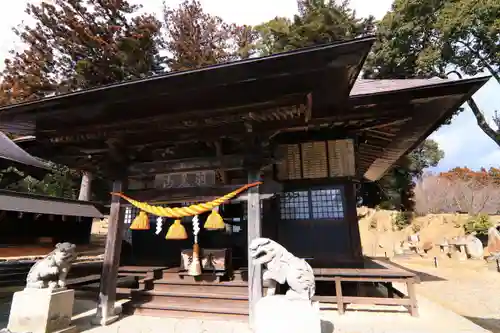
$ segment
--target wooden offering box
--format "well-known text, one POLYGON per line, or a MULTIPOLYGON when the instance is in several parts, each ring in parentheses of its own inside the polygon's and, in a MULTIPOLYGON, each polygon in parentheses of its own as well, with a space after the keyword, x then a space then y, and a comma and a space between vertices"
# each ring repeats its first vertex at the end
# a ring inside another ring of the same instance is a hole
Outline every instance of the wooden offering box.
MULTIPOLYGON (((226 271, 231 261, 230 254, 230 249, 224 248, 219 249, 200 249, 200 257, 202 269, 206 271, 226 271)), ((186 249, 181 252, 181 270, 187 270, 192 262, 193 254, 193 249, 186 249)))

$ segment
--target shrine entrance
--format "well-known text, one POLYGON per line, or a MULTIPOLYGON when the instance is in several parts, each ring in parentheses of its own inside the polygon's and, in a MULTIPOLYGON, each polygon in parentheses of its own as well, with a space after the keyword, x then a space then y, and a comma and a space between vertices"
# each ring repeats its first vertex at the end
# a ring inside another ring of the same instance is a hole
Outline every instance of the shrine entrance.
MULTIPOLYGON (((183 219, 182 223, 186 229, 188 238, 184 240, 175 240, 165 241, 167 230, 173 221, 163 221, 159 223, 156 216, 149 216, 151 226, 149 230, 132 230, 125 228, 125 240, 132 245, 133 251, 125 261, 129 264, 175 267, 182 266, 181 251, 192 249, 194 238, 190 218, 183 219), (149 244, 149 246, 140 246, 144 244, 149 244)), ((216 230, 212 231, 201 228, 198 234, 198 241, 200 248, 214 250, 226 248, 229 252, 228 258, 231 262, 227 263, 233 269, 238 269, 247 266, 247 231, 246 202, 236 202, 220 206, 220 213, 226 225, 225 230, 216 230)), ((138 213, 137 208, 130 206, 125 208, 125 224, 129 226, 138 213)), ((209 213, 199 214, 200 225, 204 223, 209 213)))

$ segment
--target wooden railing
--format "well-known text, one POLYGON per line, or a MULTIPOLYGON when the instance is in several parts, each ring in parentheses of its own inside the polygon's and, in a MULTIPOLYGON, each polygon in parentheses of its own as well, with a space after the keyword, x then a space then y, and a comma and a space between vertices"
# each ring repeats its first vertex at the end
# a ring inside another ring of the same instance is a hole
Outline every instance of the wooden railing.
MULTIPOLYGON (((334 299, 337 304, 339 314, 344 314, 346 304, 392 305, 401 305, 407 308, 412 316, 418 317, 418 307, 415 290, 415 284, 420 282, 417 275, 387 261, 374 259, 371 266, 378 266, 382 268, 359 268, 355 269, 345 268, 336 268, 314 269, 315 277, 315 281, 331 281, 335 283, 335 287, 336 295, 334 299), (377 283, 383 285, 387 290, 388 297, 344 296, 342 290, 342 282, 377 283), (392 283, 402 283, 406 284, 408 296, 393 287, 392 283)), ((321 302, 329 302, 333 298, 329 296, 315 296, 314 299, 321 302)))

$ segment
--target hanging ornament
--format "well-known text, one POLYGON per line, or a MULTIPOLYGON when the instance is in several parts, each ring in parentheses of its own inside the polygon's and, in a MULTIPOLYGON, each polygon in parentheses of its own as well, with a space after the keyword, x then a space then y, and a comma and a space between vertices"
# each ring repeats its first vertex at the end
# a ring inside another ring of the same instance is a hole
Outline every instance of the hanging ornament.
POLYGON ((218 211, 218 207, 217 207, 213 209, 211 213, 206 220, 205 225, 204 223, 204 228, 208 230, 216 230, 225 229, 225 224, 223 219, 221 216, 218 211))
POLYGON ((200 230, 199 224, 199 220, 197 215, 195 215, 192 220, 193 226, 194 243, 193 247, 192 262, 189 268, 188 273, 190 276, 198 276, 202 274, 201 268, 200 255, 200 251, 198 243, 198 234, 200 230))
POLYGON ((174 222, 169 228, 166 235, 165 239, 176 240, 183 240, 188 238, 187 233, 184 226, 182 225, 181 220, 178 219, 174 221, 174 222))
POLYGON ((134 206, 148 213, 158 216, 173 218, 179 218, 197 215, 203 213, 207 212, 234 198, 236 196, 249 188, 263 184, 260 182, 257 182, 245 185, 230 193, 216 199, 212 201, 185 207, 178 207, 170 208, 172 207, 153 206, 144 202, 140 202, 128 197, 121 193, 113 192, 110 194, 118 196, 129 202, 134 206))
POLYGON ((149 218, 146 212, 142 211, 140 211, 133 221, 130 227, 131 230, 148 230, 150 229, 150 225, 149 218))
POLYGON ((162 217, 158 217, 156 220, 156 227, 155 234, 158 235, 161 233, 162 229, 163 218, 162 217))

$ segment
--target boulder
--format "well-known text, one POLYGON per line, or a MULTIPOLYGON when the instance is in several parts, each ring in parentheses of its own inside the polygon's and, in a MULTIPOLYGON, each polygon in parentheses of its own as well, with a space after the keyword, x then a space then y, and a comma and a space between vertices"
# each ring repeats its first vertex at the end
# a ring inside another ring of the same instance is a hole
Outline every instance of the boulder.
POLYGON ((484 249, 481 240, 476 237, 472 235, 468 235, 465 240, 466 246, 466 251, 470 258, 475 259, 483 259, 484 257, 484 249))

